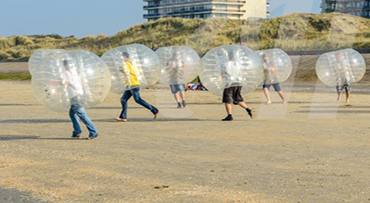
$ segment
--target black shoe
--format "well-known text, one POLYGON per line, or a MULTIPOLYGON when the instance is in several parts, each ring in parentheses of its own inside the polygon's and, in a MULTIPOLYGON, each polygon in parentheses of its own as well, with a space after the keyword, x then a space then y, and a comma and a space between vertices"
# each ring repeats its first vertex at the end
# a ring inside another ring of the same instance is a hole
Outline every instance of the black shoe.
POLYGON ((253 117, 252 110, 248 108, 246 110, 249 116, 253 119, 253 117))
POLYGON ((182 101, 182 105, 184 109, 186 106, 187 105, 185 101, 182 101))
POLYGON ((224 121, 232 121, 233 119, 232 115, 230 114, 225 118, 221 120, 224 121))
POLYGON ((177 107, 178 109, 182 108, 182 106, 180 102, 178 102, 178 106, 177 107))

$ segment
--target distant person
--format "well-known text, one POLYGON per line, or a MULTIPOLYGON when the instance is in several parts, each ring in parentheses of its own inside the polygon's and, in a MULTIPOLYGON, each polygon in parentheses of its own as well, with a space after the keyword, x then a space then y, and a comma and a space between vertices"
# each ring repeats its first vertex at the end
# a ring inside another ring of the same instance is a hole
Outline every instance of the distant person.
POLYGON ((140 82, 138 78, 137 71, 137 67, 134 66, 130 58, 130 57, 129 53, 123 51, 122 55, 124 59, 125 63, 122 68, 122 73, 127 77, 126 84, 126 90, 123 95, 121 99, 122 109, 122 111, 119 117, 114 119, 119 122, 127 122, 127 103, 129 99, 133 96, 136 103, 137 103, 146 108, 152 112, 154 116, 154 119, 156 119, 158 115, 159 110, 145 101, 140 97, 140 82))
POLYGON ((339 102, 341 97, 341 93, 344 89, 346 93, 346 103, 349 104, 350 102, 350 98, 351 86, 349 82, 350 74, 350 65, 347 60, 344 59, 342 54, 341 53, 337 53, 335 57, 336 61, 333 64, 336 77, 336 81, 337 83, 336 87, 337 93, 337 102, 339 102))
POLYGON ((286 103, 283 92, 281 89, 280 84, 278 81, 278 79, 276 73, 276 68, 273 63, 270 56, 266 54, 265 54, 262 56, 263 60, 264 72, 265 76, 265 80, 263 86, 264 93, 267 99, 267 103, 265 104, 270 104, 272 103, 269 90, 271 86, 271 85, 275 88, 274 89, 278 94, 282 100, 284 104, 286 103), (272 81, 272 84, 267 84, 270 83, 271 83, 272 81))
POLYGON ((184 108, 186 107, 185 94, 185 83, 184 79, 185 73, 185 64, 182 59, 182 55, 180 51, 176 51, 169 61, 168 60, 166 71, 169 75, 170 79, 170 88, 173 95, 177 103, 177 108, 184 108), (181 102, 180 100, 181 97, 181 102))
POLYGON ((232 110, 232 104, 238 105, 247 111, 248 115, 253 119, 252 111, 247 105, 244 100, 241 94, 242 90, 241 82, 242 78, 240 71, 240 64, 234 58, 234 54, 232 51, 226 52, 228 56, 228 62, 221 65, 221 74, 223 82, 225 86, 223 93, 223 102, 225 106, 227 114, 228 114, 226 118, 222 119, 222 121, 233 121, 232 110))
POLYGON ((82 131, 79 121, 80 119, 84 123, 89 131, 88 139, 93 139, 98 137, 98 132, 96 128, 91 120, 87 115, 83 105, 82 94, 83 96, 84 92, 81 79, 78 73, 69 61, 63 60, 63 65, 66 71, 63 76, 63 82, 62 80, 63 85, 67 88, 67 92, 71 102, 71 107, 69 113, 70 118, 73 124, 73 128, 74 130, 72 134, 72 138, 79 138, 82 131))
POLYGON ((189 83, 187 86, 188 88, 188 90, 195 91, 197 89, 197 85, 189 83))
POLYGON ((203 91, 207 91, 207 90, 203 85, 198 75, 198 83, 196 89, 197 90, 203 91))

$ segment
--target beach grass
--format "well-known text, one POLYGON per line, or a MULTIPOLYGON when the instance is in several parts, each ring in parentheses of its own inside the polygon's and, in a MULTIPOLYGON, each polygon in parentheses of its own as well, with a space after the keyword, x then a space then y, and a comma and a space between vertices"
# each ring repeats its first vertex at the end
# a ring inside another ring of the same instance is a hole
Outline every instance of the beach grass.
POLYGON ((31 80, 32 76, 30 74, 22 73, 0 73, 0 80, 31 80))
POLYGON ((79 39, 74 36, 64 37, 56 34, 44 35, 0 37, 0 60, 3 61, 27 60, 37 49, 51 49, 84 50, 92 52, 100 56, 107 51, 116 47, 136 43, 143 44, 151 48, 155 48, 167 46, 189 46, 202 55, 214 47, 227 44, 236 44, 243 43, 254 50, 278 48, 288 51, 317 50, 330 50, 346 48, 365 49, 370 48, 370 19, 340 13, 318 14, 294 13, 285 16, 268 19, 240 21, 221 18, 201 19, 163 18, 158 20, 140 24, 119 32, 112 36, 107 36, 103 34, 96 36, 86 36, 79 39))

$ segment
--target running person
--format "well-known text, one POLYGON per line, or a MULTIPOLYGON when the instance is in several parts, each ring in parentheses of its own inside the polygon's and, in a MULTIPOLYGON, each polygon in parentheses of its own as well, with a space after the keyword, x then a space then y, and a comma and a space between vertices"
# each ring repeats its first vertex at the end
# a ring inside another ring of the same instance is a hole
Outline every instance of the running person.
POLYGON ((154 116, 154 119, 156 119, 158 115, 158 109, 151 105, 141 98, 140 93, 140 82, 138 78, 137 71, 137 67, 134 66, 130 58, 130 56, 127 52, 123 52, 122 55, 124 59, 125 63, 122 69, 123 74, 127 76, 126 85, 126 90, 123 94, 122 98, 121 99, 122 110, 120 116, 114 119, 119 122, 127 122, 127 103, 129 99, 133 96, 135 102, 146 108, 152 112, 154 116))
POLYGON ((222 121, 231 121, 233 120, 232 111, 232 104, 238 105, 247 111, 248 115, 252 118, 253 118, 252 111, 247 105, 244 101, 244 100, 241 94, 242 90, 241 81, 240 64, 234 60, 234 52, 230 50, 227 54, 228 56, 228 62, 225 63, 221 65, 221 74, 223 82, 225 86, 223 93, 223 103, 225 104, 225 108, 227 113, 228 114, 226 118, 222 119, 222 121))

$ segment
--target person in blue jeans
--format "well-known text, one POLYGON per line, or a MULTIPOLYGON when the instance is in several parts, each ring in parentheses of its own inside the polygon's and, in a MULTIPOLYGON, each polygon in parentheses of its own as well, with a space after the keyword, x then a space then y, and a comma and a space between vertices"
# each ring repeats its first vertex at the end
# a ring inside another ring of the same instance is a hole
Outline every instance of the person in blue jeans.
POLYGON ((88 139, 93 139, 98 137, 98 132, 95 126, 91 120, 86 113, 85 109, 84 109, 82 96, 84 92, 82 85, 81 79, 78 73, 70 63, 66 60, 64 60, 63 65, 65 69, 65 73, 63 75, 63 79, 62 83, 66 88, 71 104, 69 115, 72 122, 73 126, 72 138, 78 139, 82 131, 79 120, 81 120, 86 126, 89 132, 88 139))
MULTIPOLYGON (((98 132, 95 126, 91 120, 86 113, 86 112, 82 104, 81 104, 77 102, 76 103, 72 103, 71 106, 69 113, 70 118, 73 124, 73 128, 74 130, 72 134, 72 138, 79 138, 82 131, 79 121, 80 120, 85 124, 89 132, 88 140, 89 139, 93 139, 97 137, 98 137, 98 132)), ((78 102, 78 98, 73 98, 72 101, 77 100, 78 102)))
POLYGON ((134 99, 136 103, 137 103, 151 111, 153 113, 154 117, 153 119, 156 119, 159 111, 158 110, 158 109, 151 105, 141 98, 140 93, 140 88, 138 87, 131 89, 125 91, 121 99, 122 109, 121 113, 119 117, 120 118, 115 118, 116 121, 123 122, 127 122, 127 107, 128 107, 127 103, 129 99, 133 96, 134 99))
POLYGON ((122 55, 124 59, 125 62, 123 67, 122 68, 122 72, 126 77, 127 78, 126 83, 126 90, 123 95, 121 99, 122 109, 122 111, 119 117, 114 119, 119 122, 127 122, 127 102, 133 95, 135 102, 148 109, 153 113, 154 117, 154 119, 156 119, 158 115, 159 110, 145 101, 140 97, 140 81, 137 74, 139 71, 136 66, 134 66, 130 59, 130 56, 127 52, 123 52, 122 55))

